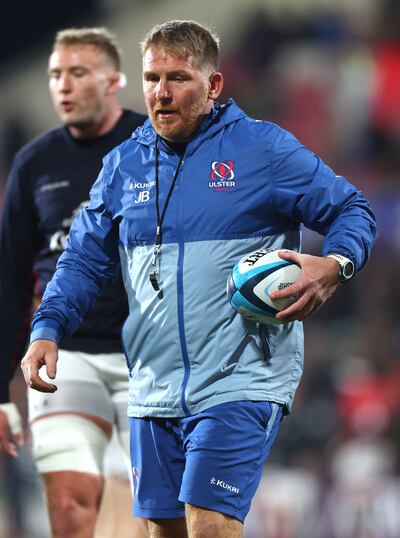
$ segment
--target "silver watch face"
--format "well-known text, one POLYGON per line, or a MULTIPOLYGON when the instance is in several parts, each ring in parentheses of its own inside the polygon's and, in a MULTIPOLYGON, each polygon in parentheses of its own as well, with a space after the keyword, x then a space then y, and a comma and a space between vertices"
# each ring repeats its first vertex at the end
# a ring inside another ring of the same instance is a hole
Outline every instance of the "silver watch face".
POLYGON ((352 262, 350 261, 349 261, 345 263, 341 266, 340 276, 345 280, 346 280, 350 279, 353 276, 354 272, 354 266, 352 262))

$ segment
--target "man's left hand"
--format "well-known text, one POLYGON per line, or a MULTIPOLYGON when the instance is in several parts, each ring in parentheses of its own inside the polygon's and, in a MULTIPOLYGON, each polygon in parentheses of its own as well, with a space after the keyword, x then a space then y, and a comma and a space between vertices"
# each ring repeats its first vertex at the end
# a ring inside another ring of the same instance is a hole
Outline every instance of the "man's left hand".
POLYGON ((282 290, 271 293, 271 299, 275 300, 289 297, 293 295, 298 296, 295 302, 277 314, 276 318, 285 323, 304 319, 318 310, 333 293, 336 289, 339 283, 339 265, 336 260, 328 257, 321 257, 289 251, 278 253, 281 258, 295 263, 301 267, 302 275, 300 279, 290 286, 282 290))

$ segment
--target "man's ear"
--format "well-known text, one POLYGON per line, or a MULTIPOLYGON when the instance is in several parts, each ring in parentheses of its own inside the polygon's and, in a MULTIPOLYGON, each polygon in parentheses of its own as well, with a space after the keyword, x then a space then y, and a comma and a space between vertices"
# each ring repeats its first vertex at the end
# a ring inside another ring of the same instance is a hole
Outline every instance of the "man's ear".
POLYGON ((119 87, 122 88, 126 87, 127 85, 127 78, 126 74, 120 71, 118 72, 119 78, 119 87))
POLYGON ((127 79, 125 74, 119 71, 114 71, 110 77, 110 85, 108 89, 108 93, 110 94, 114 94, 121 88, 126 86, 127 84, 127 79))
POLYGON ((209 91, 208 95, 209 99, 215 100, 218 98, 222 91, 224 83, 223 77, 222 73, 218 72, 215 72, 210 76, 209 81, 209 91))

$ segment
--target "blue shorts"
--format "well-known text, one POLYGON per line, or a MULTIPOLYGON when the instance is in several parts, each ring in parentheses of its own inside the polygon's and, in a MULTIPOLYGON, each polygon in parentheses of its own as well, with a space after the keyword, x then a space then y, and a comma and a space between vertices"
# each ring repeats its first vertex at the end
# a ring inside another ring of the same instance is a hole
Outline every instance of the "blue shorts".
POLYGON ((184 418, 130 418, 131 444, 131 459, 135 492, 134 515, 143 518, 179 518, 185 515, 184 503, 187 503, 226 514, 243 522, 250 508, 251 501, 260 482, 263 466, 277 433, 282 417, 282 406, 274 403, 245 401, 220 404, 200 413, 184 418))

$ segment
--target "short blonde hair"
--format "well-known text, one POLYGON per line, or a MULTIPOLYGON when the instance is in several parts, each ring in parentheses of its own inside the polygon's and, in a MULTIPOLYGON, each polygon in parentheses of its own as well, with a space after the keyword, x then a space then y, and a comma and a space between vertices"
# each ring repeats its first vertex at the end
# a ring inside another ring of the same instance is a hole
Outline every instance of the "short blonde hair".
POLYGON ((193 55, 199 66, 206 68, 212 72, 218 71, 219 65, 219 38, 210 30, 204 26, 194 21, 188 20, 172 20, 156 26, 146 34, 145 38, 141 43, 141 49, 143 56, 152 45, 162 46, 168 51, 186 55, 193 55))
POLYGON ((121 52, 116 42, 115 36, 109 32, 105 27, 92 27, 94 28, 85 27, 81 28, 70 28, 59 31, 56 35, 53 46, 53 50, 59 46, 86 45, 92 45, 98 48, 108 56, 116 70, 119 71, 121 67, 121 52))

